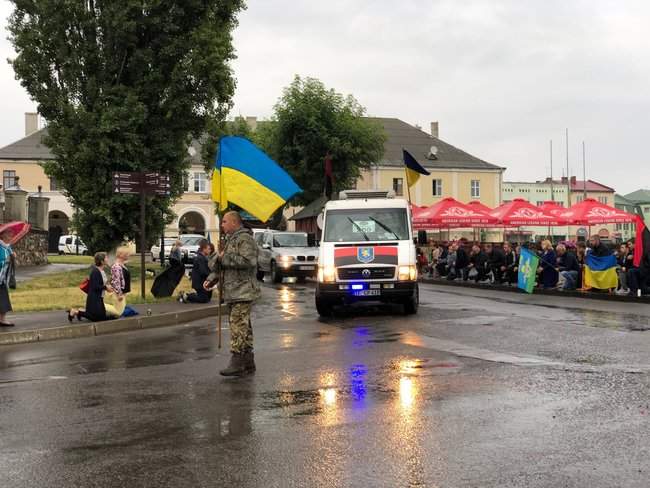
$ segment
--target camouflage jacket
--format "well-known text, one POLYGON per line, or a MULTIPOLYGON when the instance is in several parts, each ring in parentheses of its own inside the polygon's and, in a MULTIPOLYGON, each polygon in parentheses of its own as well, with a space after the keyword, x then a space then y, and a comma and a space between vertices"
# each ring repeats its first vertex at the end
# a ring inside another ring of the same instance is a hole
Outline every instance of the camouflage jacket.
POLYGON ((241 228, 226 238, 223 258, 219 259, 217 253, 210 261, 211 273, 207 280, 214 281, 218 279, 218 268, 220 262, 224 277, 223 284, 224 301, 228 303, 253 301, 260 297, 259 284, 256 277, 257 267, 257 246, 251 234, 247 229, 241 228))

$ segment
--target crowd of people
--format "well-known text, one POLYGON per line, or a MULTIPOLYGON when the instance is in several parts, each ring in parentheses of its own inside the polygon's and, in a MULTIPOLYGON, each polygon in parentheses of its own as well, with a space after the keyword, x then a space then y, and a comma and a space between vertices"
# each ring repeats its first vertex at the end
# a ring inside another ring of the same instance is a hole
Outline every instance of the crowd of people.
POLYGON ((510 286, 517 286, 518 280, 521 249, 525 248, 539 257, 536 286, 544 289, 575 290, 587 291, 593 289, 586 286, 584 278, 585 257, 589 253, 601 258, 615 253, 617 263, 618 287, 607 291, 613 293, 636 296, 649 293, 650 269, 645 262, 638 267, 634 265, 634 241, 629 241, 620 245, 617 249, 613 249, 604 244, 598 236, 592 236, 588 242, 576 242, 565 241, 554 244, 549 240, 521 244, 505 242, 501 245, 472 243, 464 239, 453 242, 436 242, 430 239, 428 247, 418 247, 418 265, 420 276, 429 278, 510 286))

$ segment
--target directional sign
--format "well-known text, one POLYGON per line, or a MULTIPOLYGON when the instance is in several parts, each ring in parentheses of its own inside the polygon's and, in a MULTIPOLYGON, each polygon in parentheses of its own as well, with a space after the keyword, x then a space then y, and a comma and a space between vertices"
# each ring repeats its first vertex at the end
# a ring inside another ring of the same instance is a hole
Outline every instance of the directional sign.
POLYGON ((137 172, 113 172, 113 193, 132 194, 139 194, 141 189, 141 174, 137 172))
POLYGON ((170 194, 171 190, 170 177, 166 174, 162 174, 155 172, 113 172, 113 192, 124 194, 140 194, 142 190, 147 194, 160 195, 165 196, 170 194))

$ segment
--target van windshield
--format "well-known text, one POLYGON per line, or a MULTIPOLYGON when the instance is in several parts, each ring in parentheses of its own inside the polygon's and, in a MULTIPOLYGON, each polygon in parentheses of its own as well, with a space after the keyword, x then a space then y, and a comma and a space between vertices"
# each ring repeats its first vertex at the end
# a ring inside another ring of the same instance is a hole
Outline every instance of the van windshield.
POLYGON ((405 208, 380 208, 376 209, 334 210, 327 211, 324 232, 324 242, 380 241, 397 240, 409 240, 409 234, 407 213, 405 208))

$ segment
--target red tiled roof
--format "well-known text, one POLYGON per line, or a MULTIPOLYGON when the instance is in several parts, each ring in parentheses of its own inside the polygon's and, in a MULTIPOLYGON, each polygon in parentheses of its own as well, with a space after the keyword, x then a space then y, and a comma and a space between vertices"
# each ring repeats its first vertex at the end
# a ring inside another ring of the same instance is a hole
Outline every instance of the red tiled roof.
MULTIPOLYGON (((592 180, 586 180, 586 191, 590 192, 615 192, 615 190, 610 187, 604 185, 592 180)), ((571 180, 571 191, 583 191, 585 187, 585 183, 584 180, 571 180)))

